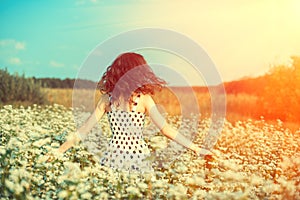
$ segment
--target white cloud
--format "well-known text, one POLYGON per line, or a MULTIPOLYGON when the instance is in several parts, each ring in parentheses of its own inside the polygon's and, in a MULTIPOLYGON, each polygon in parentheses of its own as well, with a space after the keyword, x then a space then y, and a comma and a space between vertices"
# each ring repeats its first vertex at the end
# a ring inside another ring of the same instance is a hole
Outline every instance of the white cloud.
POLYGON ((76 65, 73 65, 73 69, 78 70, 80 69, 80 66, 76 65))
POLYGON ((60 63, 56 61, 52 60, 51 62, 50 60, 50 65, 53 67, 63 67, 66 66, 62 63, 60 63))
POLYGON ((17 57, 13 57, 9 59, 9 63, 14 65, 18 65, 22 64, 21 59, 17 57))
POLYGON ((25 50, 26 48, 26 43, 24 42, 19 41, 12 39, 7 39, 3 40, 0 40, 0 47, 5 48, 11 48, 15 50, 25 50))
POLYGON ((16 42, 15 44, 15 48, 18 50, 24 50, 25 48, 25 42, 16 42))
POLYGON ((91 3, 94 4, 98 3, 98 0, 77 0, 75 3, 76 6, 79 6, 91 3))

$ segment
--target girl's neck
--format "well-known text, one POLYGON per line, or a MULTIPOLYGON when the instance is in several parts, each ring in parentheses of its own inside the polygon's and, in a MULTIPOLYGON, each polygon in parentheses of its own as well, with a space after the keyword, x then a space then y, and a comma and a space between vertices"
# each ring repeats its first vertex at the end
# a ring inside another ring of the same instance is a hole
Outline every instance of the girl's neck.
POLYGON ((136 98, 137 94, 135 93, 134 92, 130 98, 125 100, 123 96, 120 96, 115 102, 111 102, 115 109, 120 110, 127 111, 131 111, 133 106, 134 106, 133 103, 134 103, 133 99, 136 98))

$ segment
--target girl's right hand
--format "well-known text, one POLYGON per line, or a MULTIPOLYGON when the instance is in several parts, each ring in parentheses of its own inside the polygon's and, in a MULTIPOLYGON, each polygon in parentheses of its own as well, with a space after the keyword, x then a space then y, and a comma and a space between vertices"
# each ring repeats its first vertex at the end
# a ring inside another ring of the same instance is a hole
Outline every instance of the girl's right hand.
POLYGON ((56 159, 54 155, 52 154, 46 154, 47 158, 48 156, 47 162, 51 162, 55 160, 56 159))
POLYGON ((63 155, 63 153, 58 150, 60 149, 56 149, 51 152, 49 152, 45 155, 48 157, 47 162, 51 162, 57 159, 62 157, 63 155))

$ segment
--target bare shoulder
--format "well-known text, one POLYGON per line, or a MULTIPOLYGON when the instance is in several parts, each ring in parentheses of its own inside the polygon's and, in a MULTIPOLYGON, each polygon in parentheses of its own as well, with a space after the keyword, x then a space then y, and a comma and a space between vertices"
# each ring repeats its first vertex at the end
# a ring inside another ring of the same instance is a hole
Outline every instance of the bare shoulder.
POLYGON ((140 101, 143 103, 150 103, 148 102, 153 101, 152 96, 148 94, 141 94, 140 97, 140 101))
POLYGON ((153 99, 151 95, 147 94, 141 94, 140 101, 142 105, 143 105, 146 112, 148 112, 150 107, 151 107, 155 104, 153 99))
POLYGON ((102 109, 106 109, 106 108, 109 104, 109 95, 107 94, 102 94, 98 102, 97 107, 97 108, 102 109))

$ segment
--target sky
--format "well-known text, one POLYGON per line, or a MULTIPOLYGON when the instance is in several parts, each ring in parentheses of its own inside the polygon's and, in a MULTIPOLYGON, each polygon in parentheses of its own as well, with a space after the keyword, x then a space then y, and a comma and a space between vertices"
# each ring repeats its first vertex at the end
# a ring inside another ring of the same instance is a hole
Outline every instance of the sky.
MULTIPOLYGON (((300 56, 300 1, 294 0, 255 0, 251 1, 241 0, 216 1, 192 0, 183 1, 177 0, 118 0, 70 0, 34 1, 0 0, 0 69, 6 68, 11 73, 23 73, 28 77, 79 78, 82 74, 82 69, 92 53, 95 59, 93 63, 97 70, 81 77, 97 81, 106 69, 117 56, 117 54, 104 54, 100 51, 97 58, 97 48, 106 41, 129 31, 146 28, 166 29, 183 35, 195 42, 202 48, 212 62, 222 81, 230 81, 248 77, 254 77, 266 73, 273 65, 290 63, 290 56, 300 56)), ((195 66, 181 56, 157 49, 140 49, 139 51, 153 67, 153 71, 173 85, 184 85, 186 80, 187 84, 194 85, 204 84, 208 82, 205 73, 194 70, 195 66)), ((135 43, 134 39, 120 43, 120 47, 127 42, 135 43)), ((109 47, 107 51, 114 52, 109 47)), ((178 41, 177 46, 182 44, 178 41)))

